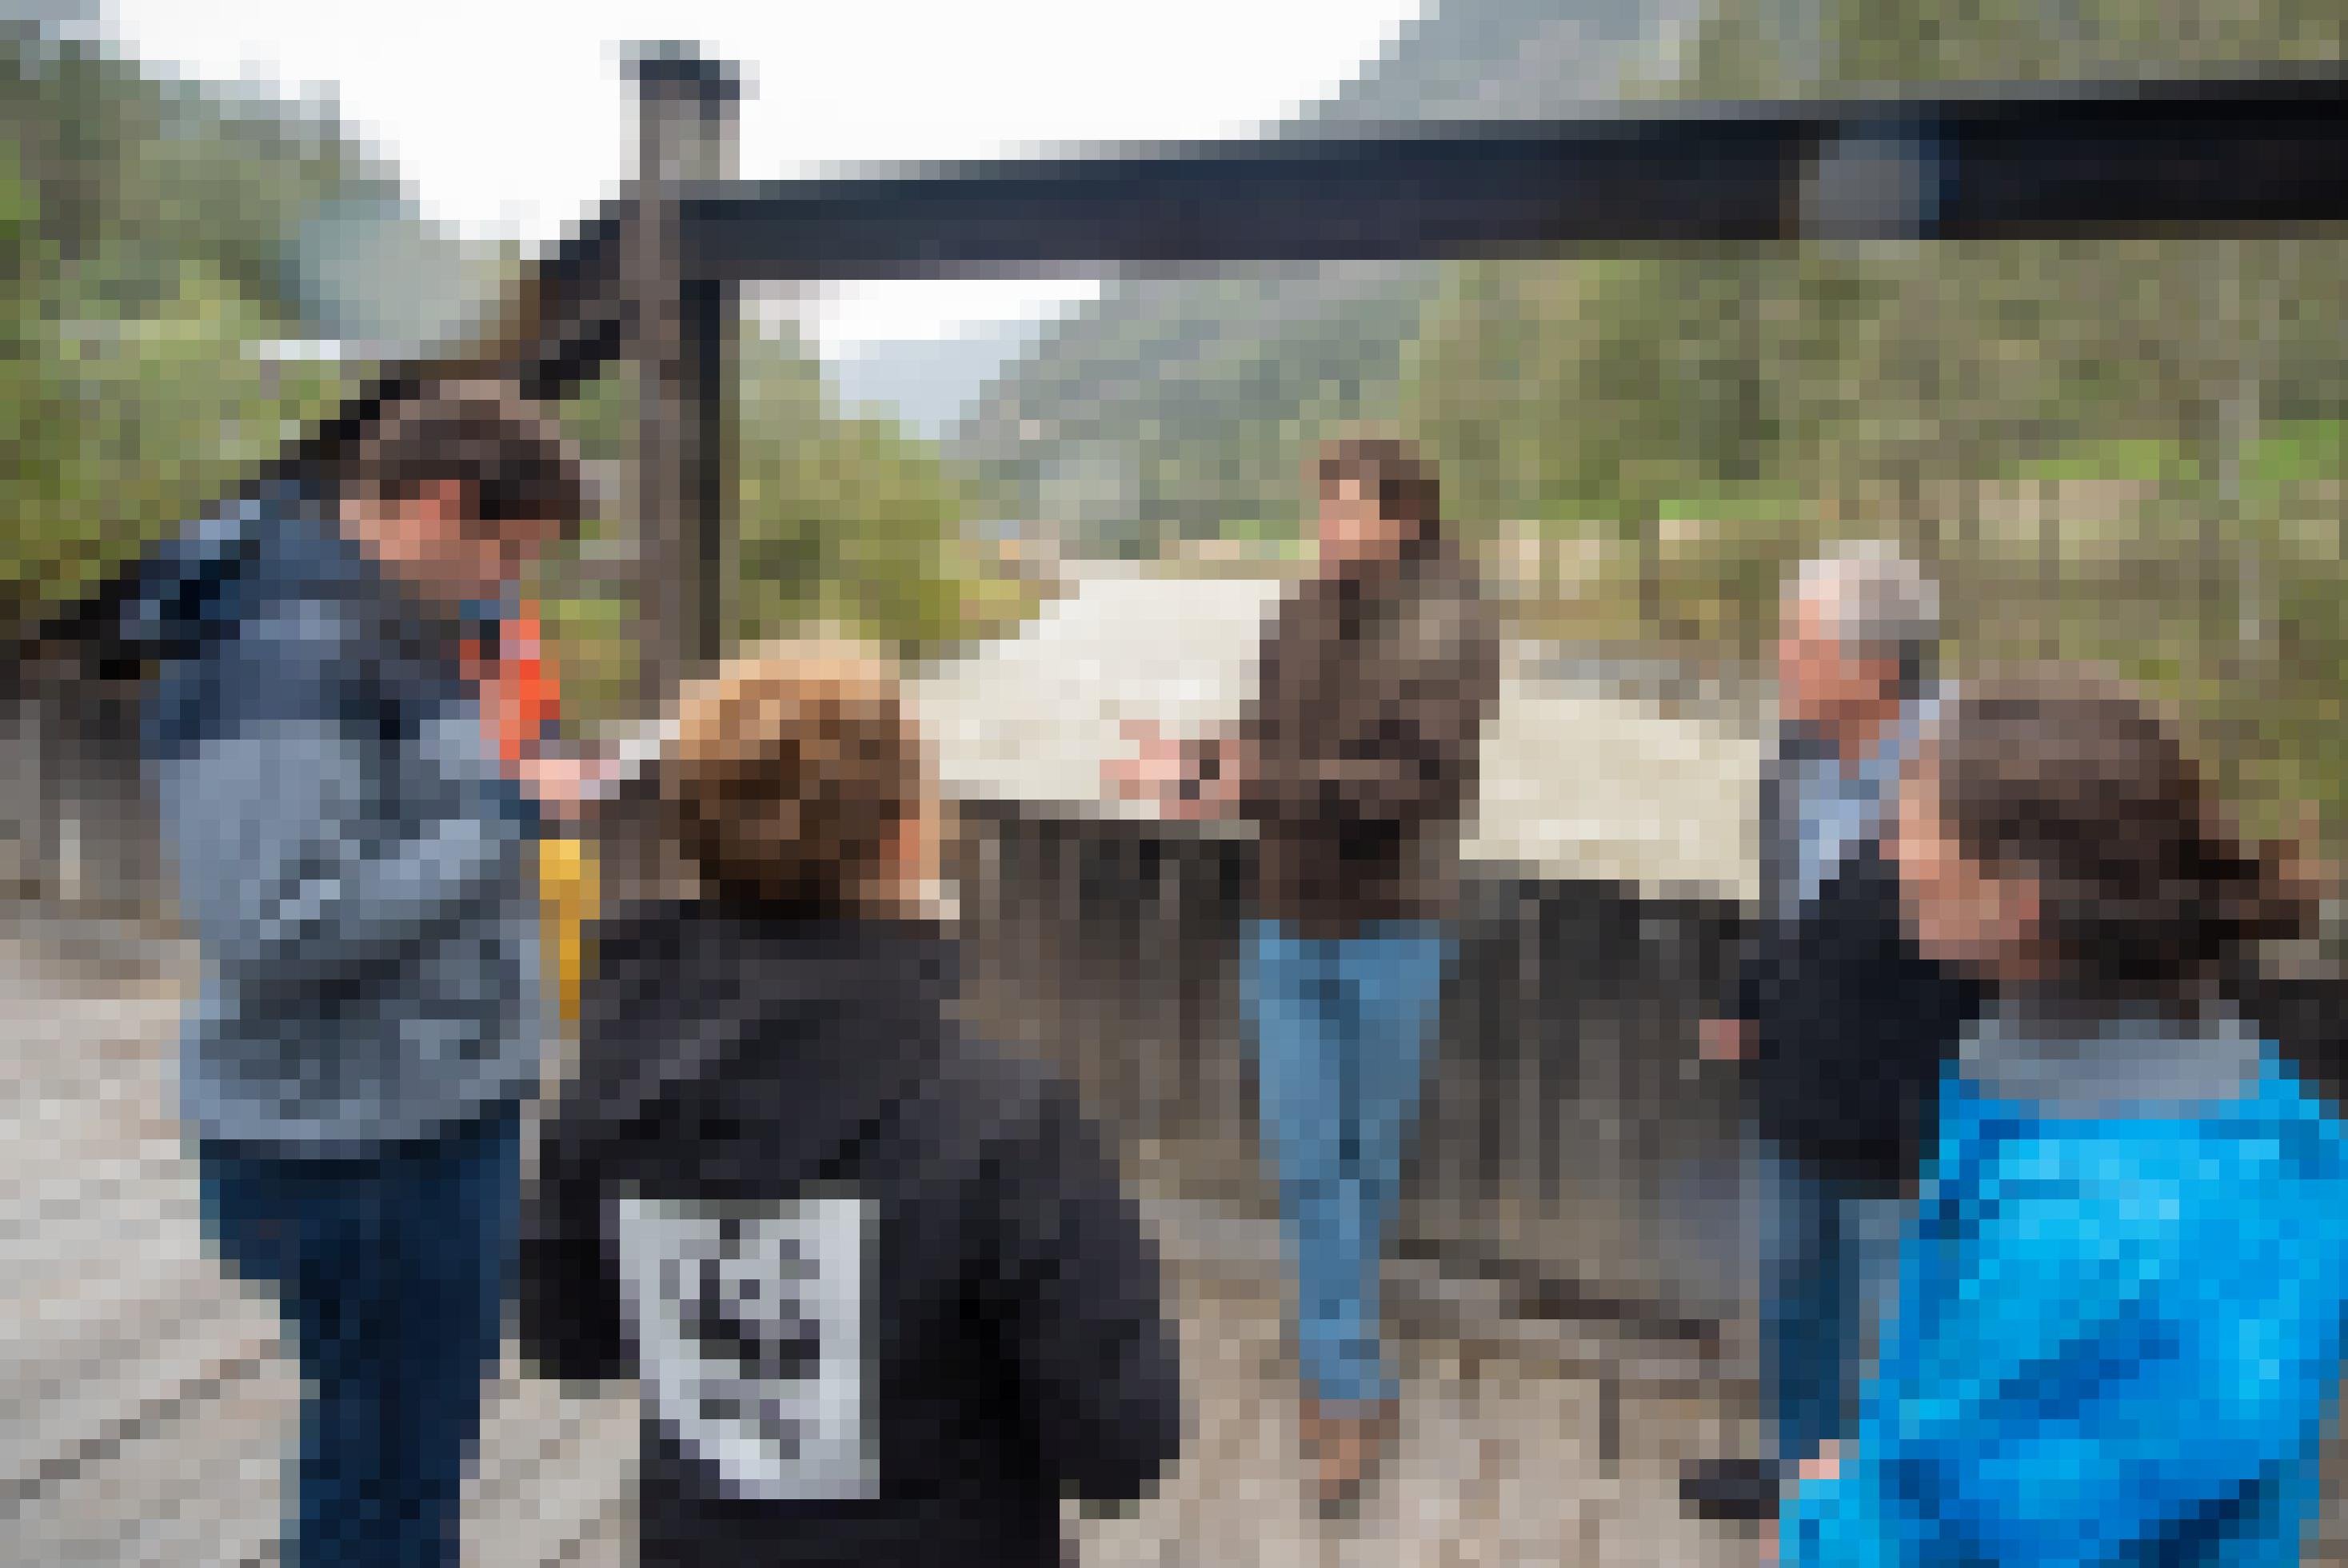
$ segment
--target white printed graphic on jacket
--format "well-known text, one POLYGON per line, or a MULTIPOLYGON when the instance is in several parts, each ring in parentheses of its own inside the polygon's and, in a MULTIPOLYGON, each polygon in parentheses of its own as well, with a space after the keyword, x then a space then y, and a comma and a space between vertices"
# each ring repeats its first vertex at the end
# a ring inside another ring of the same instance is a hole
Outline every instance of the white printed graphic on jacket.
POLYGON ((624 1298, 648 1399, 656 1418, 746 1501, 829 1501, 870 1500, 879 1489, 869 1418, 864 1322, 870 1205, 854 1195, 829 1194, 750 1204, 622 1197, 617 1204, 619 1256, 624 1298))

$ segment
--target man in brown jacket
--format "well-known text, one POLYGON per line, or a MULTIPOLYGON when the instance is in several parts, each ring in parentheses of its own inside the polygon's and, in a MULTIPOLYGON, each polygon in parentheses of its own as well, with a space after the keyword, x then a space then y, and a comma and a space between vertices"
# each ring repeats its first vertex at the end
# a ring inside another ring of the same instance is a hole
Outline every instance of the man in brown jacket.
POLYGON ((1323 1501, 1340 1505, 1357 1493, 1392 1428, 1396 1389, 1378 1349, 1378 1276, 1382 1239, 1420 1085, 1422 1046, 1453 956, 1461 821, 1475 798, 1478 739, 1498 687, 1498 638, 1473 572, 1442 532, 1435 473, 1403 442, 1349 440, 1325 448, 1319 465, 1319 571, 1288 597, 1262 644, 1259 692, 1234 732, 1183 746, 1140 730, 1141 756, 1110 770, 1125 794, 1155 794, 1169 816, 1242 815, 1259 826, 1262 910, 1244 937, 1242 990, 1257 1039, 1262 1118, 1280 1174, 1285 1219, 1297 1260, 1305 1442, 1315 1457, 1323 1501))

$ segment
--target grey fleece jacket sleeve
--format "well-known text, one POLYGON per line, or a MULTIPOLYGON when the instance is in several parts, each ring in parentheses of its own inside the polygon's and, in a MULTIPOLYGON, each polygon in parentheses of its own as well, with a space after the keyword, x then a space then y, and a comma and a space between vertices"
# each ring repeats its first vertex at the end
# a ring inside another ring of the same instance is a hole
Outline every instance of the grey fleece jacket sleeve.
POLYGON ((432 927, 491 892, 522 850, 521 827, 499 807, 489 784, 451 781, 448 815, 388 821, 370 810, 372 746, 363 743, 318 656, 348 650, 317 648, 314 635, 243 638, 221 679, 236 684, 235 707, 214 736, 158 773, 163 825, 178 863, 183 906, 225 979, 248 991, 326 987, 356 971, 396 959, 432 927))

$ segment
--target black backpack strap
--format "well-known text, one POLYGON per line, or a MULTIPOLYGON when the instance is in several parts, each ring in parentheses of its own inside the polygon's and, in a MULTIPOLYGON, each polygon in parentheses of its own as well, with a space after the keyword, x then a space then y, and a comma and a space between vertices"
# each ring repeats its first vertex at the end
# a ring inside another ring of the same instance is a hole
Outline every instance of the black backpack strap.
POLYGON ((261 547, 262 501, 249 498, 206 517, 191 529, 165 540, 139 558, 127 571, 118 610, 105 630, 101 655, 139 663, 196 657, 233 621, 232 591, 258 557, 261 547))

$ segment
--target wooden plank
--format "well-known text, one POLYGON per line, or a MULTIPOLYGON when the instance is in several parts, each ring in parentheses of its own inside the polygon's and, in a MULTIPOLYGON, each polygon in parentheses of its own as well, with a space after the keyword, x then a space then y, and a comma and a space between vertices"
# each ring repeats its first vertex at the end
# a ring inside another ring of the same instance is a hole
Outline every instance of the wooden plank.
POLYGON ((726 639, 726 571, 731 530, 725 428, 736 292, 729 281, 693 272, 686 266, 677 192, 689 183, 727 180, 736 172, 734 108, 739 90, 729 68, 671 51, 646 56, 630 65, 639 93, 638 165, 627 200, 623 276, 639 392, 638 459, 635 467, 645 643, 642 661, 647 709, 654 709, 716 653, 726 639))
POLYGON ((1430 259, 1591 246, 1754 242, 1795 238, 1820 230, 1952 238, 2141 233, 2223 223, 2322 222, 2348 215, 2348 88, 2337 69, 2270 71, 2223 81, 2033 85, 1927 99, 1696 106, 1635 118, 1622 113, 1566 122, 1427 126, 1375 138, 1303 135, 1047 159, 973 163, 909 174, 709 188, 685 205, 689 266, 699 275, 746 280, 931 276, 1044 267, 1158 269, 1300 261, 1430 259), (1817 177, 1887 157, 1921 160, 1921 183, 1817 177))
POLYGON ((596 1399, 573 1399, 551 1385, 524 1377, 510 1345, 503 1368, 488 1391, 477 1460, 465 1501, 465 1562, 485 1565, 558 1563, 611 1545, 602 1538, 633 1523, 622 1514, 633 1501, 639 1417, 633 1385, 616 1385, 596 1399))
POLYGON ((24 1563, 175 1568, 193 1563, 222 1568, 273 1561, 280 1525, 284 1440, 300 1398, 299 1378, 288 1362, 272 1361, 210 1383, 101 1466, 93 1466, 42 1495, 5 1521, 10 1560, 24 1563))
MULTIPOLYGON (((683 200, 679 259, 690 277, 729 281, 925 277, 1241 265, 1288 261, 1403 259, 1545 253, 1576 248, 1763 242, 1811 234, 1896 234, 1921 238, 2113 237, 2240 225, 2326 223, 2348 216, 2348 79, 2336 66, 2281 67, 2219 79, 1990 86, 1937 98, 1698 105, 1559 122, 1416 126, 1383 135, 1292 134, 1275 140, 1195 143, 753 185, 705 181, 683 200)), ((632 203, 622 200, 595 210, 541 260, 498 332, 458 358, 502 366, 535 393, 563 395, 625 350, 620 277, 632 203)))

